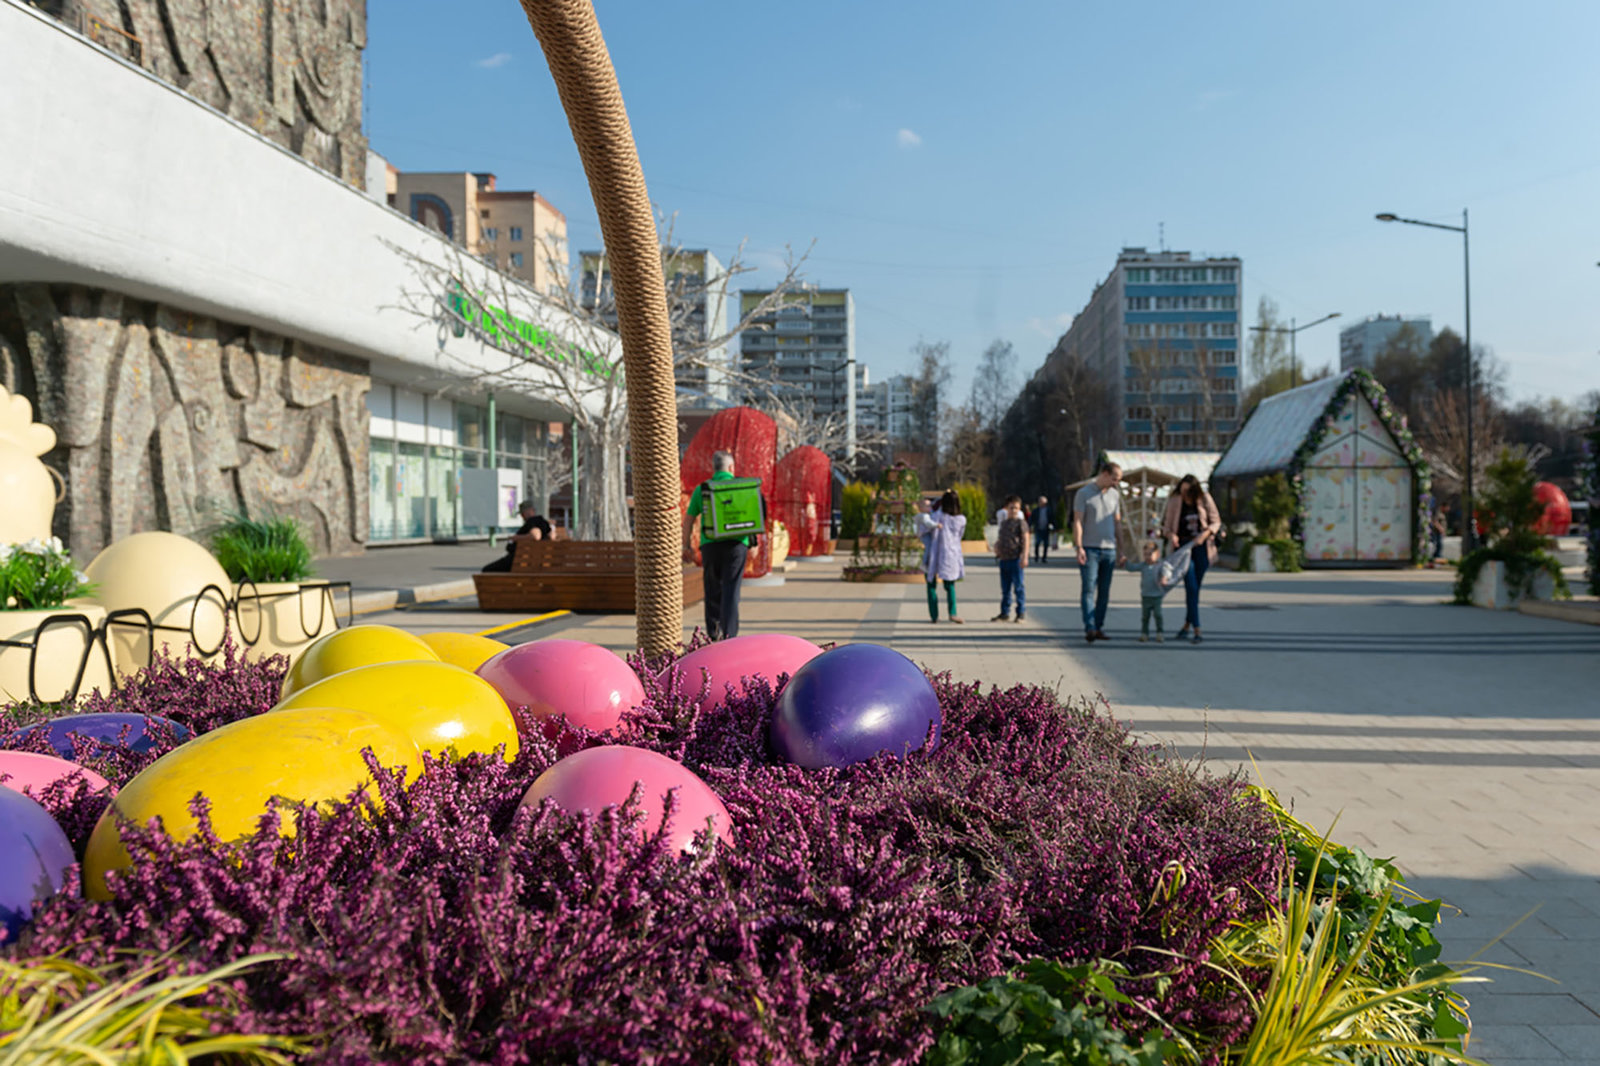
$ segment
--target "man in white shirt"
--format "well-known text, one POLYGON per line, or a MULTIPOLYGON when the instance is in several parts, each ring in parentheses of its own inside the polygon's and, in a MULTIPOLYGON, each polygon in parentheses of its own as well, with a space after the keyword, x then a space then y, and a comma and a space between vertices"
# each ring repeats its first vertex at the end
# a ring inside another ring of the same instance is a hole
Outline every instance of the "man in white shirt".
POLYGON ((1072 528, 1081 578, 1081 606, 1086 642, 1109 639, 1103 628, 1108 606, 1111 582, 1115 568, 1126 560, 1120 556, 1121 497, 1118 487, 1122 471, 1116 463, 1103 462, 1094 480, 1077 491, 1072 510, 1072 528))

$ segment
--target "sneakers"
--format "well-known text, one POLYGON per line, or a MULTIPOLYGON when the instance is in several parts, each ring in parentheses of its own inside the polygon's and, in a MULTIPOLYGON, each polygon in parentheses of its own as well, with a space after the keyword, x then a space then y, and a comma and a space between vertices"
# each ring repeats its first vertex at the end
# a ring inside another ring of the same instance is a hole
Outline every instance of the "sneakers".
POLYGON ((1016 615, 1013 621, 1020 623, 1025 620, 1025 611, 1019 611, 1016 615))
POLYGON ((1155 638, 1157 643, 1164 643, 1164 635, 1158 633, 1155 638))
POLYGON ((964 624, 964 619, 952 615, 949 619, 950 622, 954 624, 964 624))
POLYGON ((1142 633, 1137 640, 1141 643, 1147 643, 1149 639, 1148 635, 1142 633))
POLYGON ((1094 631, 1090 630, 1085 632, 1085 642, 1091 644, 1096 640, 1094 631))
POLYGON ((1105 641, 1110 639, 1107 633, 1102 629, 1098 629, 1094 631, 1094 639, 1102 641, 1105 641))
POLYGON ((1001 613, 991 618, 991 622, 1005 622, 1011 620, 1009 615, 1005 613, 1001 613))

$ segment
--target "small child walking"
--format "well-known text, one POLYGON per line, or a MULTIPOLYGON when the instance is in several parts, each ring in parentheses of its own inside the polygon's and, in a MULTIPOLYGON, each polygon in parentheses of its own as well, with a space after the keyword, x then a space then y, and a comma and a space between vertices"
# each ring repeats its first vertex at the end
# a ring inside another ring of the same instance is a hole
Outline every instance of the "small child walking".
POLYGON ((1141 643, 1148 642, 1150 633, 1150 622, 1154 619, 1157 643, 1164 642, 1162 601, 1168 589, 1162 578, 1162 557, 1160 545, 1153 539, 1145 544, 1142 565, 1129 564, 1129 569, 1141 571, 1141 634, 1139 638, 1141 643))
POLYGON ((1000 611, 991 621, 1010 621, 1010 605, 1014 593, 1016 604, 1015 621, 1021 623, 1026 617, 1025 570, 1028 564, 1030 532, 1023 514, 1020 496, 1012 495, 1006 499, 1004 508, 1000 514, 994 549, 1000 573, 1001 596, 1000 611))

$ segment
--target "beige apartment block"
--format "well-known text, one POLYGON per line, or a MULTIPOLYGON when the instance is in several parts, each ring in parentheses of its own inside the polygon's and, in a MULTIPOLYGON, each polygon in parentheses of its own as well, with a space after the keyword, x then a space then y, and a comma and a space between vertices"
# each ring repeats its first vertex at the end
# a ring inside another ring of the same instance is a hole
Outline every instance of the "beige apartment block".
POLYGON ((502 272, 524 279, 541 294, 564 288, 569 268, 566 217, 536 191, 498 191, 495 175, 488 173, 451 172, 396 172, 389 204, 419 223, 444 234, 502 272))

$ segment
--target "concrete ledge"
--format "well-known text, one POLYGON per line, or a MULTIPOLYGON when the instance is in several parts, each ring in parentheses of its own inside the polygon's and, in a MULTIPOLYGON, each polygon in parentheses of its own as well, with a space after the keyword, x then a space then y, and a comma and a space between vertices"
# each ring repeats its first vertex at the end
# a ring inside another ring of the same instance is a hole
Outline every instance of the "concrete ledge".
POLYGON ((1523 601, 1517 605, 1517 610, 1522 613, 1533 616, 1592 625, 1600 625, 1600 601, 1523 601))
POLYGON ((383 590, 381 591, 354 593, 351 598, 351 609, 353 614, 359 615, 393 610, 397 604, 399 595, 398 590, 383 590))

